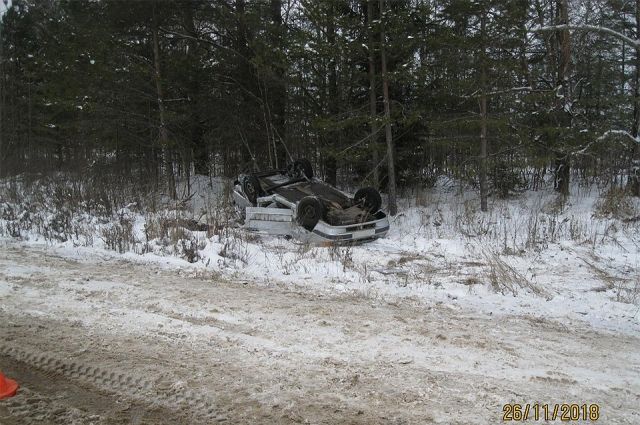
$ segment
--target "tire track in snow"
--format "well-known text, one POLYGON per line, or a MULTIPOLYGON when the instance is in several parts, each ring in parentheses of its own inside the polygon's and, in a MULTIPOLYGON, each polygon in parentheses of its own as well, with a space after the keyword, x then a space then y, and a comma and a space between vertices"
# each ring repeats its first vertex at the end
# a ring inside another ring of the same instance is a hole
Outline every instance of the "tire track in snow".
MULTIPOLYGON (((36 352, 19 348, 0 342, 0 355, 8 356, 17 361, 31 365, 42 371, 63 376, 69 379, 89 384, 99 389, 124 395, 131 398, 176 410, 188 410, 205 423, 228 421, 226 417, 216 407, 214 402, 202 394, 174 387, 164 388, 147 379, 113 371, 98 367, 85 364, 78 361, 64 360, 48 353, 36 352)), ((19 412, 21 408, 19 402, 13 407, 19 412)))

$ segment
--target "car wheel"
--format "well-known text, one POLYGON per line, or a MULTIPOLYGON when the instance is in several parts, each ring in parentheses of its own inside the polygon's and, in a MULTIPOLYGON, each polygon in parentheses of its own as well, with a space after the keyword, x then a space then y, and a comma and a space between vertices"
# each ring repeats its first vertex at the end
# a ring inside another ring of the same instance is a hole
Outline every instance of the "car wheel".
POLYGON ((254 205, 256 205, 257 199, 261 191, 260 184, 258 180, 255 176, 247 176, 242 183, 242 188, 244 193, 249 201, 254 205))
POLYGON ((380 209, 382 204, 382 200, 379 191, 372 187, 366 187, 358 190, 354 196, 354 203, 360 205, 365 209, 370 212, 376 212, 380 209))
POLYGON ((306 159, 302 158, 295 161, 293 165, 295 173, 300 177, 305 177, 308 179, 313 179, 313 168, 310 161, 306 159))
POLYGON ((310 231, 314 228, 323 215, 324 208, 321 202, 316 197, 308 196, 302 199, 298 204, 296 208, 296 220, 301 226, 310 231))
POLYGON ((234 202, 233 203, 235 216, 235 220, 238 224, 243 225, 245 224, 246 218, 246 208, 240 206, 234 202))

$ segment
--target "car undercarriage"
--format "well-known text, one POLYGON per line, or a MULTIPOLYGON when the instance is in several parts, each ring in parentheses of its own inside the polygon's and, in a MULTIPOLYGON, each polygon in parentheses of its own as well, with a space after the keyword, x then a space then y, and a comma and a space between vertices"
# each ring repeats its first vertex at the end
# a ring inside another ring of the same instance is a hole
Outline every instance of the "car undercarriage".
POLYGON ((351 196, 313 177, 312 165, 306 160, 302 159, 294 162, 284 169, 274 169, 240 176, 234 187, 234 202, 245 222, 245 228, 272 234, 288 235, 311 241, 328 241, 339 242, 372 240, 385 236, 389 229, 389 223, 386 215, 381 209, 382 199, 376 188, 364 187, 351 196))

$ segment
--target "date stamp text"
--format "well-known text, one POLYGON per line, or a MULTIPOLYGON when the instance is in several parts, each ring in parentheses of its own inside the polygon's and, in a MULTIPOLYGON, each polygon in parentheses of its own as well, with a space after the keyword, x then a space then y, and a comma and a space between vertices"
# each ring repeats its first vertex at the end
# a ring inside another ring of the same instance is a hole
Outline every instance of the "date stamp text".
POLYGON ((503 405, 503 412, 502 421, 507 422, 514 421, 518 422, 533 421, 554 421, 559 420, 563 422, 578 421, 597 421, 600 417, 600 406, 597 404, 570 404, 566 403, 558 404, 548 404, 534 403, 520 404, 510 403, 503 405))

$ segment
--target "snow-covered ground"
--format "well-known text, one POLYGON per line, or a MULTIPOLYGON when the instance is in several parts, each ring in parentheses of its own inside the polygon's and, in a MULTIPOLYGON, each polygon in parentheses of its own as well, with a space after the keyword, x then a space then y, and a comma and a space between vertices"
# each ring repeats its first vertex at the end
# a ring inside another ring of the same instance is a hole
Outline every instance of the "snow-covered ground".
POLYGON ((640 420, 637 408, 640 391, 640 337, 596 329, 569 317, 557 320, 526 314, 486 314, 451 303, 426 305, 420 300, 382 300, 331 291, 323 294, 288 284, 264 284, 226 279, 200 270, 152 267, 148 264, 135 264, 94 251, 78 261, 56 255, 55 250, 6 242, 0 246, 0 369, 22 383, 21 393, 14 399, 0 402, 0 417, 3 424, 191 424, 195 423, 312 424, 500 424, 505 403, 574 403, 600 406, 600 423, 636 425, 640 420))
POLYGON ((1 412, 21 423, 32 418, 33 397, 40 397, 40 415, 51 423, 127 423, 136 417, 139 404, 148 423, 230 420, 234 423, 499 423, 504 403, 601 403, 603 423, 639 424, 640 374, 640 210, 637 199, 621 199, 601 189, 574 187, 572 196, 562 204, 551 190, 529 192, 510 200, 494 200, 488 213, 478 212, 475 194, 441 182, 435 189, 406 196, 386 238, 358 246, 315 246, 288 239, 251 233, 235 226, 225 202, 229 192, 224 180, 198 179, 192 183, 193 196, 184 205, 157 203, 153 212, 139 200, 122 200, 121 205, 90 205, 80 191, 45 188, 30 192, 4 186, 0 207, 0 314, 2 321, 0 368, 12 370, 26 380, 25 397, 1 412), (120 394, 123 411, 106 411, 97 403, 78 408, 80 395, 64 400, 33 395, 53 374, 68 384, 70 394, 82 394, 79 384, 120 394), (31 366, 44 373, 37 379, 20 369, 31 366), (199 397, 195 401, 183 395, 188 390, 199 397), (129 394, 133 381, 139 388, 129 394))
POLYGON ((22 243, 46 246, 56 252, 76 258, 117 253, 132 261, 187 269, 195 272, 214 272, 226 277, 268 284, 275 282, 301 287, 310 292, 333 292, 389 300, 411 298, 427 304, 444 304, 453 308, 495 314, 526 314, 538 317, 585 321, 594 327, 635 334, 640 331, 640 210, 638 200, 627 198, 619 216, 604 215, 603 202, 621 202, 617 199, 606 199, 606 190, 590 187, 575 186, 568 201, 562 204, 552 190, 528 192, 515 199, 494 200, 488 213, 478 212, 476 194, 472 190, 461 194, 458 186, 443 180, 433 189, 411 195, 401 203, 400 214, 391 219, 391 230, 386 238, 358 246, 315 246, 284 238, 250 233, 234 226, 232 213, 225 206, 229 191, 223 179, 196 178, 191 184, 192 195, 186 207, 179 210, 163 208, 151 214, 131 203, 119 207, 109 218, 80 211, 66 211, 64 205, 50 205, 42 211, 34 204, 0 204, 0 234, 16 236, 22 243), (209 231, 194 231, 183 228, 186 219, 208 224, 209 231))

